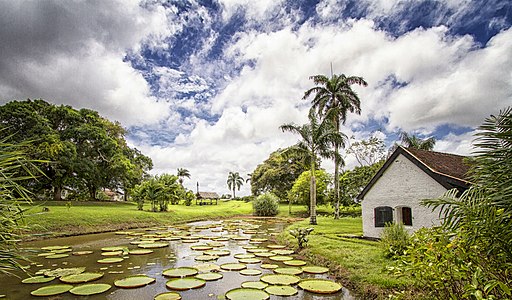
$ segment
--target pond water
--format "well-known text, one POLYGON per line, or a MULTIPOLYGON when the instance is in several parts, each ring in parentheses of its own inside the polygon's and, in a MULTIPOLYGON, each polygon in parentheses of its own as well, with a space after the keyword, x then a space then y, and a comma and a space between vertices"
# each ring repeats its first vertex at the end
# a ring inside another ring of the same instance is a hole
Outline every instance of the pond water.
MULTIPOLYGON (((270 249, 265 247, 276 242, 265 241, 280 232, 287 224, 280 222, 255 220, 236 220, 197 222, 179 226, 140 229, 114 233, 93 234, 24 243, 20 246, 24 254, 32 260, 29 270, 33 274, 41 270, 54 270, 58 268, 68 268, 85 267, 87 272, 97 272, 104 273, 103 277, 89 283, 106 283, 113 286, 105 293, 88 296, 76 296, 68 292, 50 297, 39 297, 31 296, 31 291, 48 285, 61 283, 58 278, 47 283, 23 284, 20 280, 29 276, 20 273, 21 279, 11 276, 0 275, 0 295, 6 295, 6 299, 152 299, 158 294, 171 291, 165 284, 170 278, 162 275, 163 270, 180 267, 191 267, 199 264, 210 263, 220 266, 226 263, 239 263, 236 254, 251 254, 251 248, 263 248, 270 252, 270 249), (142 287, 126 289, 114 286, 115 281, 135 274, 144 274, 156 279, 156 282, 142 287), (228 250, 229 254, 210 261, 197 261, 202 251, 191 250, 191 246, 204 245, 212 242, 216 246, 212 250, 228 250), (143 240, 155 239, 164 237, 165 248, 153 248, 153 253, 142 255, 129 255, 126 250, 142 249, 136 244, 143 240), (120 263, 100 264, 98 260, 109 257, 102 254, 102 247, 122 246, 125 252, 116 257, 125 257, 120 263), (49 252, 41 249, 49 246, 70 246, 69 256, 61 258, 46 258, 38 255, 49 252), (82 251, 93 251, 85 255, 72 255, 82 251)), ((205 286, 196 289, 177 291, 183 299, 225 299, 224 294, 230 290, 241 287, 242 283, 248 281, 259 281, 262 275, 274 273, 271 269, 262 268, 262 264, 275 264, 281 267, 289 267, 281 261, 271 260, 267 257, 255 256, 262 261, 247 264, 247 268, 261 271, 261 275, 243 275, 236 271, 218 270, 224 277, 215 281, 207 281, 205 286)), ((286 297, 271 295, 270 299, 290 299, 346 300, 355 299, 346 288, 334 294, 324 295, 308 292, 294 285, 299 292, 295 295, 286 297)), ((301 273, 299 278, 319 278, 332 279, 328 273, 320 274, 301 273)))

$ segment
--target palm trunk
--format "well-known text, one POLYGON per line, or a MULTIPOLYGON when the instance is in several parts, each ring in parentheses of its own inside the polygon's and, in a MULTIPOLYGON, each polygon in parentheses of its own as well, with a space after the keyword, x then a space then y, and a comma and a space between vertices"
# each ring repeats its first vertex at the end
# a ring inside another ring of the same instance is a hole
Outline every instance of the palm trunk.
POLYGON ((236 196, 235 193, 235 188, 233 188, 233 198, 234 200, 236 196))
POLYGON ((310 196, 310 224, 313 225, 317 225, 316 212, 316 186, 315 165, 315 161, 313 158, 313 162, 311 164, 311 175, 310 196))
MULTIPOLYGON (((335 208, 334 217, 335 219, 339 219, 340 194, 339 193, 339 164, 340 164, 338 156, 339 154, 339 145, 336 141, 335 146, 335 160, 334 181, 334 187, 335 191, 334 196, 335 208)), ((339 123, 336 119, 335 125, 336 123, 336 129, 338 133, 339 131, 339 123)))
POLYGON ((54 185, 53 196, 54 200, 57 201, 61 201, 62 199, 62 189, 60 185, 56 185, 55 187, 54 185))

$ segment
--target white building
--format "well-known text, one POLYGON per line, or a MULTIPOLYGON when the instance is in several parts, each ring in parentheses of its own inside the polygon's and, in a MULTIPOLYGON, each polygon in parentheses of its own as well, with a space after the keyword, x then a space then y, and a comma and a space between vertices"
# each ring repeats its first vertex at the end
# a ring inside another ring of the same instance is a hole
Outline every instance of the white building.
POLYGON ((430 208, 421 205, 420 201, 424 199, 431 199, 440 197, 447 191, 455 188, 462 192, 468 188, 470 183, 467 179, 468 166, 464 163, 464 157, 458 155, 398 147, 359 195, 357 198, 362 201, 363 236, 379 238, 386 222, 400 222, 404 224, 406 229, 411 233, 422 227, 429 227, 440 224, 438 211, 434 211, 430 208))

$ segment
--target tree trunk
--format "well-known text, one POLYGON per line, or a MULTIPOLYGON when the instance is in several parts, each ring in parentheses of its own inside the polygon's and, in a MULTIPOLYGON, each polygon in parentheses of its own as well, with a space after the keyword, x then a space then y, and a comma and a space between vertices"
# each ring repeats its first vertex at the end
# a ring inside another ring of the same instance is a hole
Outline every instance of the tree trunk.
MULTIPOLYGON (((338 156, 339 154, 339 144, 335 143, 335 161, 334 182, 334 187, 335 191, 334 196, 335 208, 334 217, 335 219, 339 219, 339 208, 340 204, 339 185, 339 164, 340 164, 338 156)), ((336 123, 336 129, 338 133, 339 131, 339 123, 336 119, 335 125, 336 123)))
POLYGON ((126 188, 124 191, 123 199, 125 202, 128 201, 128 198, 129 194, 128 196, 128 191, 126 188))
POLYGON ((61 201, 62 199, 62 188, 59 184, 58 186, 54 186, 53 195, 53 199, 56 201, 61 201))
POLYGON ((311 175, 310 196, 310 224, 313 225, 317 225, 316 214, 316 184, 315 167, 315 163, 313 160, 311 170, 312 171, 311 175))
POLYGON ((235 188, 233 188, 233 200, 234 200, 236 196, 235 192, 235 188))
POLYGON ((92 201, 96 200, 96 188, 94 186, 90 186, 88 187, 91 200, 94 200, 92 201))

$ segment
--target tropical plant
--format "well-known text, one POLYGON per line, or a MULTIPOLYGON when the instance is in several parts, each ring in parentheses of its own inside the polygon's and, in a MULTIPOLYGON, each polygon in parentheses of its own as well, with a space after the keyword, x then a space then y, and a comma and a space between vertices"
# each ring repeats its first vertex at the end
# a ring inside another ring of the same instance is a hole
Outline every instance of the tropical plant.
POLYGON ((179 178, 179 182, 182 187, 183 185, 183 180, 185 177, 190 179, 190 175, 191 177, 189 170, 188 170, 184 168, 178 168, 177 171, 177 175, 175 175, 179 178))
POLYGON ((266 193, 257 197, 253 202, 253 214, 256 216, 276 216, 279 212, 279 198, 271 193, 266 193))
POLYGON ((421 150, 432 151, 435 145, 436 141, 435 137, 431 137, 424 139, 422 139, 417 136, 413 134, 408 134, 407 132, 401 131, 400 134, 400 138, 402 145, 408 148, 412 148, 421 150))
MULTIPOLYGON (((347 76, 343 74, 339 75, 333 74, 330 79, 324 75, 316 75, 310 77, 316 86, 308 90, 304 94, 303 99, 306 99, 313 95, 312 104, 312 109, 316 110, 318 114, 324 118, 329 118, 333 123, 336 131, 339 132, 341 124, 345 123, 348 112, 360 114, 360 100, 356 92, 352 90, 351 85, 355 84, 367 86, 367 82, 362 77, 354 76, 347 76)), ((345 164, 339 154, 339 149, 345 147, 345 139, 334 141, 335 156, 334 154, 335 170, 334 169, 335 194, 335 218, 339 219, 339 168, 345 164)))
POLYGON ((241 190, 240 189, 244 182, 244 179, 240 176, 239 172, 229 172, 227 182, 228 187, 233 193, 233 199, 235 199, 236 198, 235 189, 241 190))
MULTIPOLYGON (((293 185, 288 194, 289 200, 290 202, 305 205, 309 208, 310 204, 310 191, 311 175, 311 171, 304 171, 296 180, 293 185)), ((324 204, 328 201, 329 195, 329 187, 332 181, 331 176, 324 170, 320 169, 315 171, 316 191, 316 205, 324 204)))
POLYGON ((307 158, 310 163, 311 170, 310 197, 310 224, 317 224, 316 215, 316 178, 315 176, 317 167, 316 164, 318 157, 328 158, 331 159, 338 155, 339 156, 337 152, 332 150, 332 146, 335 144, 341 145, 345 140, 345 135, 336 130, 329 114, 336 113, 335 110, 331 110, 328 115, 323 121, 319 122, 313 110, 309 111, 309 123, 300 126, 292 124, 285 124, 280 127, 283 132, 291 132, 300 135, 301 139, 296 145, 288 150, 300 153, 307 158))
POLYGON ((313 228, 296 228, 298 229, 291 230, 289 231, 291 235, 297 239, 299 249, 302 249, 306 247, 309 239, 308 240, 308 235, 315 229, 313 228))
POLYGON ((410 238, 408 233, 402 223, 386 223, 382 233, 380 242, 384 250, 385 256, 391 258, 395 258, 399 257, 403 255, 407 249, 410 243, 410 238))

